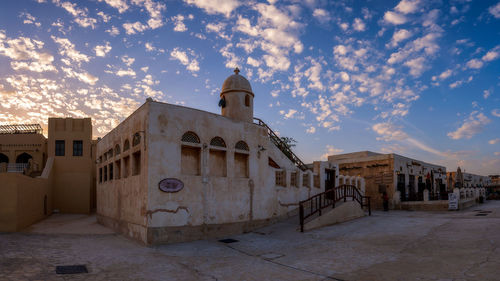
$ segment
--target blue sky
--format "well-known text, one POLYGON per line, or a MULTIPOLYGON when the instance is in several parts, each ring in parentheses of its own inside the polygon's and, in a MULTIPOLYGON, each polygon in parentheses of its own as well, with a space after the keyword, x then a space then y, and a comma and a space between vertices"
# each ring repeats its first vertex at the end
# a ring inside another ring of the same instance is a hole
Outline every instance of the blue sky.
POLYGON ((446 166, 448 170, 455 170, 458 164, 469 172, 485 174, 500 174, 500 1, 466 1, 403 0, 399 1, 332 1, 316 0, 266 1, 209 0, 160 1, 146 0, 33 0, 3 1, 0 13, 0 123, 39 123, 46 127, 48 117, 92 117, 95 137, 102 136, 125 118, 149 97, 159 101, 178 104, 218 113, 219 87, 237 65, 251 83, 255 94, 255 114, 283 136, 290 136, 297 140, 296 153, 307 162, 322 159, 327 155, 364 150, 399 154, 446 166))

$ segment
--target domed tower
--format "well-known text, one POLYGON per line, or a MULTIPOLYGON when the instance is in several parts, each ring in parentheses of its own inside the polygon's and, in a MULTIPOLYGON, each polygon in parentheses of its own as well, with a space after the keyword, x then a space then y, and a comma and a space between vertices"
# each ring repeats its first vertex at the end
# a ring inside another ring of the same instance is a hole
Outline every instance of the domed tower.
POLYGON ((253 101, 254 95, 250 83, 246 78, 239 74, 239 69, 235 67, 234 74, 230 76, 224 81, 220 95, 221 99, 219 103, 221 107, 221 113, 222 115, 235 120, 249 122, 253 122, 253 101))

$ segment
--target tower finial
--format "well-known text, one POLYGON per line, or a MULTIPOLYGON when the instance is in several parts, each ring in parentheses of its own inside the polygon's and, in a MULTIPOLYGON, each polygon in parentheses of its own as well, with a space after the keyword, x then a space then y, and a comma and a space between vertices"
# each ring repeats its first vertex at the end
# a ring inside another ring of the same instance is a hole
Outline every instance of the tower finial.
POLYGON ((234 70, 234 73, 238 75, 240 71, 237 66, 234 70))

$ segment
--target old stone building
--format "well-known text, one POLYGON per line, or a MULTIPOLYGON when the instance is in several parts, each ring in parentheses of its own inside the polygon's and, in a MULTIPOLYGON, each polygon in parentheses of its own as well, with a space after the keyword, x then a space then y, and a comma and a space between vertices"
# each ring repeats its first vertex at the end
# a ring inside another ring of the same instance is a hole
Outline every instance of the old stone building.
POLYGON ((149 100, 99 141, 97 145, 98 164, 97 203, 98 221, 142 242, 148 244, 191 240, 243 232, 268 224, 286 216, 297 208, 298 202, 324 190, 325 168, 338 172, 335 165, 317 163, 315 169, 309 170, 280 140, 264 122, 253 117, 253 104, 254 94, 250 84, 237 70, 224 81, 220 97, 221 115, 186 107, 149 100))
POLYGON ((20 230, 49 215, 55 210, 65 213, 84 213, 89 214, 95 207, 95 143, 92 139, 92 127, 90 118, 79 119, 71 118, 49 118, 48 137, 46 139, 39 125, 8 125, 0 126, 0 191, 0 231, 15 231, 20 230))
MULTIPOLYGON (((446 187, 446 168, 442 166, 431 164, 418 160, 409 158, 396 154, 383 154, 366 151, 334 155, 328 156, 328 162, 338 165, 340 173, 351 176, 359 176, 365 179, 366 195, 371 197, 372 205, 376 208, 382 208, 382 196, 383 192, 387 192, 392 209, 402 201, 423 200, 424 189, 427 189, 431 195, 438 197, 447 192, 446 187)), ((339 184, 343 184, 343 179, 339 178, 339 184)))

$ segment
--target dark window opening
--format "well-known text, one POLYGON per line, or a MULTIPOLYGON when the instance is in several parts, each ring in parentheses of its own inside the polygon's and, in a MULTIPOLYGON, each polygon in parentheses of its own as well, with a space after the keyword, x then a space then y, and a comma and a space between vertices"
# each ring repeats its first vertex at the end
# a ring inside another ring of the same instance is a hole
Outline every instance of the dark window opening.
POLYGON ((55 143, 55 156, 65 156, 65 141, 63 140, 56 140, 55 143))
POLYGON ((132 175, 139 175, 141 171, 141 155, 140 151, 133 153, 133 170, 132 175))
POLYGON ((251 96, 247 95, 245 97, 245 106, 248 107, 250 106, 250 97, 251 96))
POLYGON ((73 156, 83 156, 83 141, 79 140, 75 140, 74 142, 73 140, 73 156))
POLYGON ((111 162, 108 167, 109 173, 109 180, 113 180, 113 165, 111 162))

